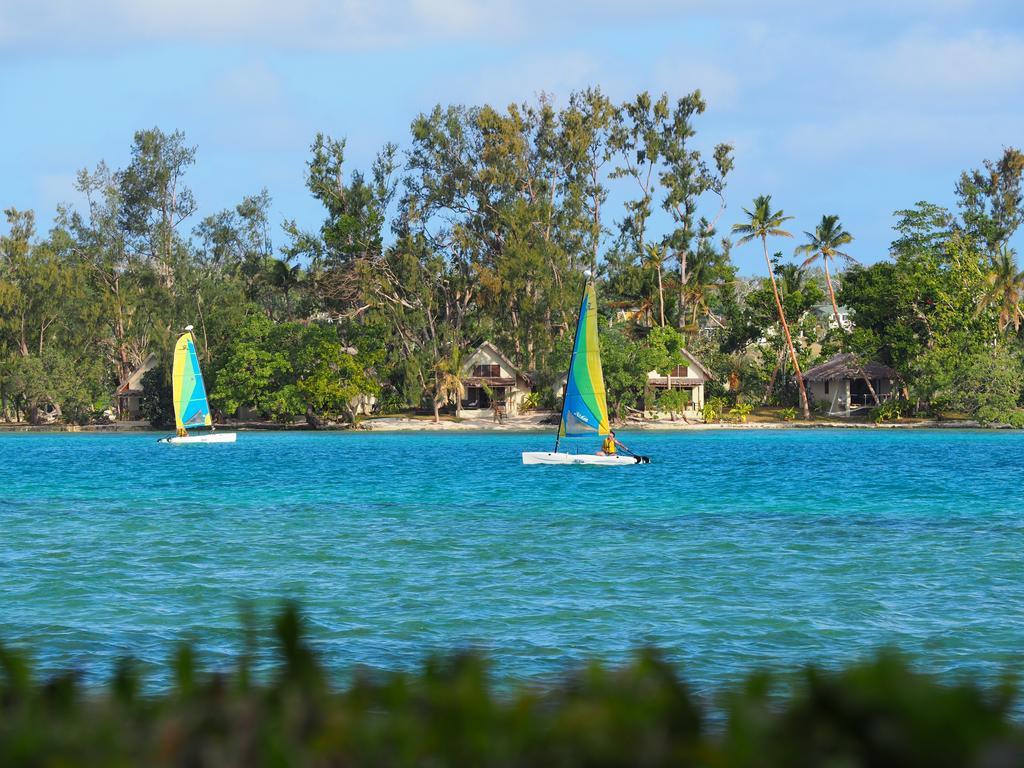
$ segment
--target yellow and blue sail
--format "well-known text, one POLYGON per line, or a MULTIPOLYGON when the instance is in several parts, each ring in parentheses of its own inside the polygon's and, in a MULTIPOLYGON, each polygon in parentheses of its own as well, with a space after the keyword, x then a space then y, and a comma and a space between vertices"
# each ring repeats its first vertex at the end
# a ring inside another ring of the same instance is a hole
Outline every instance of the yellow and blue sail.
POLYGON ((575 336, 558 437, 580 437, 609 434, 610 429, 599 347, 596 291, 592 282, 588 282, 583 295, 575 336))
POLYGON ((175 347, 172 375, 173 400, 177 428, 191 429, 212 425, 209 403, 197 355, 195 343, 191 332, 186 332, 179 337, 175 347))

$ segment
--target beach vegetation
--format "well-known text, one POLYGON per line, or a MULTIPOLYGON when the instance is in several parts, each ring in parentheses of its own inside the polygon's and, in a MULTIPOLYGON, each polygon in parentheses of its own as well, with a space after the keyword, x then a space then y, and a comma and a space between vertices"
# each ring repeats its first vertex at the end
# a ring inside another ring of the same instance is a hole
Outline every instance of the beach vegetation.
POLYGON ((207 672, 199 650, 185 643, 173 654, 171 683, 154 687, 144 678, 141 665, 126 660, 117 666, 104 686, 89 687, 75 671, 39 677, 24 653, 0 647, 0 763, 7 765, 135 765, 158 766, 472 765, 476 766, 707 765, 742 768, 841 765, 902 765, 911 766, 1016 765, 1024 761, 1024 732, 1017 717, 1017 689, 1010 681, 980 683, 963 677, 951 681, 918 670, 908 658, 889 651, 842 668, 810 665, 784 674, 755 672, 719 691, 698 694, 664 652, 644 648, 616 667, 595 661, 542 683, 501 685, 484 656, 471 651, 430 657, 415 671, 354 670, 339 687, 313 648, 297 612, 291 608, 276 620, 272 648, 261 648, 253 631, 246 650, 217 672, 207 672))
POLYGON ((690 404, 690 394, 687 390, 679 389, 667 389, 659 393, 656 400, 656 405, 659 411, 663 411, 669 413, 672 420, 681 415, 690 404))
POLYGON ((876 424, 890 423, 898 421, 905 413, 907 409, 907 405, 906 401, 898 400, 890 400, 876 406, 871 410, 870 415, 871 420, 876 424))
POLYGON ((174 426, 175 421, 174 416, 170 370, 163 365, 159 365, 147 371, 143 376, 141 384, 143 389, 140 399, 140 411, 142 418, 149 421, 151 425, 165 428, 174 426))
POLYGON ((723 397, 712 397, 706 401, 700 412, 705 423, 712 423, 720 421, 728 404, 728 400, 723 397))
MULTIPOLYGON (((413 118, 404 142, 383 144, 365 169, 352 166, 344 137, 314 134, 305 170, 309 194, 323 209, 318 227, 272 223, 270 192, 258 189, 224 210, 203 216, 188 179, 202 155, 183 133, 147 128, 132 135, 124 168, 98 162, 75 177, 81 203, 62 205, 44 234, 33 212, 7 207, 0 239, 0 420, 87 423, 111 408, 127 419, 128 399, 114 394, 150 356, 166 362, 180 329, 191 324, 217 419, 238 415, 316 425, 354 422, 376 399, 378 412, 459 415, 463 354, 488 339, 536 383, 544 407, 558 407, 551 388, 567 367, 585 271, 599 283, 602 349, 610 409, 616 419, 651 411, 656 402, 646 376, 671 371, 685 348, 715 373, 704 394, 811 411, 801 372, 842 351, 895 370, 897 393, 916 415, 954 410, 984 422, 1012 412, 1021 395, 1015 370, 1024 356, 1021 329, 1024 282, 1011 243, 1022 222, 1022 152, 1011 147, 953 180, 955 210, 924 201, 896 212, 890 254, 862 253, 836 213, 820 217, 790 258, 768 246, 798 224, 767 193, 756 197, 724 238, 718 233, 736 160, 731 146, 699 131, 708 104, 699 90, 676 97, 641 93, 617 103, 599 88, 588 88, 557 105, 547 95, 499 109, 491 105, 439 105, 413 118), (767 273, 742 276, 733 260, 735 247, 760 243, 767 273), (998 395, 978 377, 995 370, 998 395)), ((153 423, 167 423, 159 393, 142 399, 153 423)))
POLYGON ((526 396, 520 406, 521 412, 525 413, 536 410, 541 404, 541 392, 535 390, 526 396))
POLYGON ((738 403, 731 407, 728 412, 730 419, 738 423, 747 423, 748 418, 753 410, 753 406, 749 403, 738 403))

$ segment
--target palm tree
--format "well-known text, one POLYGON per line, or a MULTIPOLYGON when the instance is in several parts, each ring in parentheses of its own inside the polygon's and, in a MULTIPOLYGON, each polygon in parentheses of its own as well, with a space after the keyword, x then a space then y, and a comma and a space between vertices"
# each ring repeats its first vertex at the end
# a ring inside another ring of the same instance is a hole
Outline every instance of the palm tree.
POLYGON ((708 295, 717 286, 716 277, 713 271, 714 264, 708 252, 699 250, 692 255, 688 268, 686 292, 687 299, 690 305, 690 325, 696 329, 700 313, 709 314, 708 295))
POLYGON ((795 370, 799 388, 802 412, 805 419, 810 419, 810 411, 805 386, 781 300, 772 265, 767 249, 767 236, 792 237, 791 233, 782 229, 781 225, 792 217, 785 216, 782 210, 772 211, 770 195, 761 195, 754 199, 753 210, 743 209, 748 218, 748 222, 733 225, 732 232, 741 236, 737 243, 741 245, 758 238, 762 240, 764 255, 780 321, 783 329, 791 360, 795 370))
POLYGON ((1024 314, 1020 305, 1024 299, 1024 272, 1018 271, 1015 259, 1015 252, 1011 249, 1004 247, 992 258, 992 269, 986 278, 987 286, 979 301, 978 314, 991 307, 998 308, 999 313, 998 320, 1000 332, 1004 332, 1012 323, 1015 331, 1019 331, 1024 314))
POLYGON ((286 320, 291 318, 291 292, 300 284, 302 274, 301 264, 290 265, 288 259, 273 259, 269 264, 266 276, 266 282, 270 287, 283 293, 284 299, 286 320))
POLYGON ((809 241, 794 250, 797 255, 806 254, 807 257, 800 267, 805 268, 820 258, 823 266, 837 327, 843 330, 829 269, 830 262, 834 262, 837 257, 848 263, 857 263, 854 258, 839 249, 854 240, 853 236, 842 228, 837 215, 823 215, 821 221, 815 229, 814 233, 804 231, 809 241))
POLYGON ((658 288, 660 325, 664 326, 665 322, 663 279, 663 266, 665 258, 665 249, 657 244, 650 243, 645 246, 645 251, 647 258, 647 263, 657 271, 657 282, 658 288))
MULTIPOLYGON (((805 268, 817 260, 821 260, 837 327, 841 332, 846 330, 843 325, 840 316, 829 269, 830 262, 834 264, 837 257, 849 264, 857 263, 853 257, 839 249, 854 240, 853 236, 842 228, 838 215, 823 215, 821 221, 816 227, 814 233, 804 231, 809 241, 797 247, 793 253, 808 255, 800 267, 805 268)), ((861 356, 853 352, 855 364, 859 371, 876 406, 881 404, 872 382, 866 371, 861 356)))

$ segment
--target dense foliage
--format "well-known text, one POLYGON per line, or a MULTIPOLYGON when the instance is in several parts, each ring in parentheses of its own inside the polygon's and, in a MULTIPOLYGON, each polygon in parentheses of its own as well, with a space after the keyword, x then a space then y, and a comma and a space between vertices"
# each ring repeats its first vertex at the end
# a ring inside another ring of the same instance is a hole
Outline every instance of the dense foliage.
POLYGON ((296 611, 290 609, 277 620, 277 664, 264 680, 256 679, 250 655, 239 658, 232 671, 210 675, 199 671, 195 651, 184 645, 174 659, 174 682, 166 693, 146 695, 136 667, 126 661, 103 689, 86 689, 73 672, 37 682, 23 656, 0 647, 0 765, 278 766, 379 765, 517 766, 521 765, 744 766, 752 768, 853 765, 864 766, 1010 766, 1024 762, 1024 728, 1013 718, 1015 690, 1007 685, 988 690, 967 682, 946 683, 912 670, 903 658, 888 653, 838 672, 810 667, 786 677, 757 674, 717 695, 717 720, 709 719, 709 701, 695 694, 660 653, 646 649, 624 668, 611 669, 595 663, 554 683, 497 692, 489 679, 486 661, 473 653, 430 659, 419 673, 356 673, 345 689, 335 690, 303 634, 296 611))
MULTIPOLYGON (((83 205, 62 207, 46 234, 39 233, 33 213, 7 209, 7 232, 0 237, 0 411, 4 420, 89 422, 120 406, 112 393, 151 353, 157 355, 166 387, 172 341, 183 326, 194 325, 213 403, 220 417, 242 408, 268 419, 320 422, 355 420, 359 403, 375 396, 382 408, 441 410, 460 396, 460 362, 482 340, 490 340, 538 381, 554 381, 566 365, 584 272, 594 272, 599 283, 610 407, 617 416, 658 407, 643 376, 679 363, 683 345, 699 356, 716 375, 709 392, 753 403, 803 404, 802 370, 841 350, 890 364, 901 376, 901 388, 919 411, 960 412, 993 422, 1012 421, 1021 389, 1020 303, 1024 282, 1008 244, 1021 223, 1021 179, 1024 155, 1012 148, 957 181, 958 214, 927 203, 899 212, 891 258, 860 267, 850 253, 856 242, 835 215, 824 215, 792 257, 775 250, 791 220, 767 194, 757 199, 734 229, 737 245, 717 232, 734 163, 731 146, 719 143, 707 155, 695 148, 697 123, 706 106, 699 91, 674 100, 643 94, 617 105, 595 88, 573 93, 561 109, 546 98, 500 110, 490 106, 440 106, 413 119, 405 146, 385 145, 367 171, 347 169, 344 140, 318 134, 312 143, 306 185, 325 213, 318 231, 306 231, 290 220, 275 234, 266 190, 245 198, 235 207, 195 221, 198 204, 187 182, 198 152, 180 132, 138 131, 127 167, 114 171, 102 163, 77 175, 83 205), (732 262, 733 247, 763 249, 767 274, 741 278, 732 262), (839 304, 852 309, 852 334, 839 324, 839 304)), ((165 405, 148 395, 148 413, 162 419, 165 405)), ((671 397, 662 403, 669 412, 681 407, 671 397)))

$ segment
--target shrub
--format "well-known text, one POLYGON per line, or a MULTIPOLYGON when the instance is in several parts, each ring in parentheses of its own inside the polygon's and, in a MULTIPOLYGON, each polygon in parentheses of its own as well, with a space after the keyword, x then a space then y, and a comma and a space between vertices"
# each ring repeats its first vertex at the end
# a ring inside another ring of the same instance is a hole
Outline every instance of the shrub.
POLYGON ((718 397, 713 397, 705 402, 701 412, 703 418, 706 423, 710 423, 720 420, 725 406, 727 402, 724 398, 718 397))
POLYGON ((639 650, 628 665, 612 670, 596 662, 557 680, 522 688, 493 687, 485 658, 471 652, 429 659, 418 673, 355 672, 344 690, 333 689, 328 674, 306 640, 298 613, 291 607, 276 620, 276 661, 271 670, 254 677, 250 655, 238 657, 231 672, 203 674, 193 648, 183 645, 174 658, 171 690, 142 696, 140 676, 132 663, 120 664, 105 687, 87 691, 72 672, 35 682, 28 662, 20 655, 0 647, 0 765, 301 766, 463 765, 468 766, 659 766, 680 765, 786 767, 1020 765, 1024 762, 1024 726, 1014 719, 1015 690, 1007 684, 987 690, 968 682, 945 683, 915 671, 905 658, 888 652, 840 672, 809 667, 780 679, 757 673, 713 697, 695 694, 658 650, 639 650), (705 701, 723 701, 725 710, 710 718, 705 701))
POLYGON ((753 408, 749 403, 738 403, 729 410, 729 414, 732 419, 740 423, 746 423, 749 415, 752 412, 753 408))
POLYGON ((541 400, 541 394, 536 391, 531 391, 524 399, 519 410, 523 413, 526 413, 539 407, 541 400))
POLYGON ((787 407, 780 410, 779 414, 783 421, 795 421, 797 414, 797 409, 794 407, 787 407))
POLYGON ((142 376, 141 383, 143 391, 140 400, 140 415, 154 427, 161 428, 173 426, 175 422, 172 389, 166 369, 162 366, 157 366, 149 370, 142 376))
POLYGON ((675 415, 685 410, 690 401, 690 396, 689 391, 683 390, 674 390, 666 389, 659 394, 656 401, 658 409, 669 413, 674 418, 675 415))
POLYGON ((391 414, 400 412, 408 409, 408 403, 402 393, 389 384, 382 387, 381 392, 375 407, 375 410, 382 414, 391 414))
POLYGON ((1024 413, 1017 409, 1009 410, 1002 410, 995 407, 983 406, 978 411, 976 415, 978 420, 982 425, 1001 426, 1008 426, 1014 428, 1024 428, 1024 413))
POLYGON ((870 418, 877 424, 888 422, 894 422, 904 415, 909 405, 906 401, 898 400, 889 400, 872 409, 870 413, 870 418))

